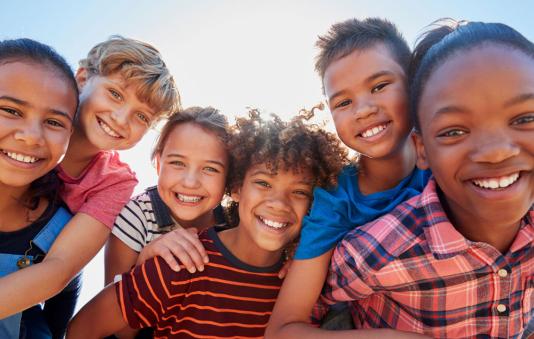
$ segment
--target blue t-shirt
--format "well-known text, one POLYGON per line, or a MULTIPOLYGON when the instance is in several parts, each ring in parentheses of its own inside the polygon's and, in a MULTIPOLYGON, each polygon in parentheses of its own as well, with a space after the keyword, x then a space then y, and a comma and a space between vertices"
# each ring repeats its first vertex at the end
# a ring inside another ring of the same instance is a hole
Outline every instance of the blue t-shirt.
POLYGON ((431 175, 429 170, 424 171, 416 168, 396 186, 388 190, 367 195, 363 195, 359 190, 356 166, 351 165, 346 167, 338 177, 338 186, 332 190, 327 190, 320 188, 314 189, 314 201, 309 215, 304 218, 300 240, 294 258, 302 260, 318 257, 334 247, 350 230, 374 220, 383 215, 388 213, 401 203, 410 198, 421 193, 431 175))

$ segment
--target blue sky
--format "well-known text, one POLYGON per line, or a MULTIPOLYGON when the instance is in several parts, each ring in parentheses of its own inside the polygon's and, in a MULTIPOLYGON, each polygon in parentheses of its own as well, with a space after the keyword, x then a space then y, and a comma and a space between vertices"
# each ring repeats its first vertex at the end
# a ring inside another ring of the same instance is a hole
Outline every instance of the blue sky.
MULTIPOLYGON (((411 46, 424 27, 439 18, 446 17, 476 21, 504 22, 534 41, 534 26, 532 22, 534 2, 522 1, 505 2, 501 1, 384 1, 380 0, 280 1, 227 1, 201 0, 195 1, 147 0, 133 1, 45 1, 29 0, 25 1, 4 1, 0 16, 0 38, 29 37, 51 45, 66 58, 74 68, 92 46, 114 34, 118 34, 152 43, 161 51, 178 84, 184 105, 214 106, 231 116, 244 113, 247 106, 257 107, 284 116, 290 116, 303 107, 310 108, 322 99, 320 82, 313 69, 314 43, 318 35, 323 33, 335 22, 353 17, 362 18, 370 16, 384 17, 395 23, 404 34, 411 46)), ((156 132, 150 132, 141 143, 132 150, 120 155, 137 172, 140 182, 137 192, 156 182, 156 175, 148 159, 156 132)), ((103 279, 101 253, 86 269, 85 287, 81 297, 82 304, 99 289, 103 279)), ((318 118, 327 120, 330 113, 324 112, 318 118)))

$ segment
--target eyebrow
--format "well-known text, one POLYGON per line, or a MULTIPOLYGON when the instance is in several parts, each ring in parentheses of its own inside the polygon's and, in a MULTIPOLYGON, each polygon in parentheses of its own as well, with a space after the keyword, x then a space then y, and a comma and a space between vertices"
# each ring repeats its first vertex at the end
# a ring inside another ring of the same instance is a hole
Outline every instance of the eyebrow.
MULTIPOLYGON (((4 100, 12 102, 20 106, 29 107, 33 106, 28 102, 17 98, 15 98, 10 96, 2 95, 4 96, 0 96, 0 100, 4 100)), ((47 107, 46 110, 49 112, 53 113, 53 114, 62 116, 66 118, 70 121, 72 122, 72 118, 65 112, 52 108, 47 107)))
MULTIPOLYGON (((223 168, 225 168, 225 166, 222 162, 215 160, 206 160, 206 162, 218 165, 222 167, 223 168)), ((185 158, 183 159, 188 158, 180 154, 176 153, 171 153, 167 155, 167 158, 172 157, 181 158, 185 158)))
MULTIPOLYGON (((270 172, 263 170, 257 170, 250 175, 252 176, 261 175, 265 175, 271 177, 272 177, 276 176, 276 173, 270 172)), ((299 184, 303 184, 313 186, 313 180, 306 180, 304 179, 297 182, 295 183, 299 184)))
POLYGON ((527 101, 534 100, 534 93, 523 93, 507 101, 506 102, 503 106, 503 107, 507 108, 527 101))
MULTIPOLYGON (((382 70, 377 72, 376 72, 367 77, 364 81, 365 83, 369 83, 377 79, 378 78, 385 76, 393 76, 394 74, 395 73, 387 70, 382 70)), ((329 100, 327 101, 331 101, 334 99, 338 96, 342 94, 345 90, 344 89, 335 93, 327 99, 329 100)))

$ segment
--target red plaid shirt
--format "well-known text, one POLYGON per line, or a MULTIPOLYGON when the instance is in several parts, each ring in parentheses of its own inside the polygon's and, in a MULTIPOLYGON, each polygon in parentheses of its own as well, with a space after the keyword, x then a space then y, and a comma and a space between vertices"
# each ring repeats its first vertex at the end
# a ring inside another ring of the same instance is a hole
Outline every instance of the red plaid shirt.
MULTIPOLYGON (((421 195, 415 197, 400 205, 389 214, 350 232, 336 248, 332 259, 331 268, 323 292, 323 299, 328 303, 351 301, 353 317, 356 328, 390 328, 421 333, 435 337, 463 337, 520 338, 534 315, 534 212, 532 208, 522 221, 521 227, 508 252, 504 255, 489 244, 469 241, 457 231, 447 218, 437 195, 435 182, 431 180, 421 195)), ((315 318, 320 311, 319 306, 315 311, 315 318)))

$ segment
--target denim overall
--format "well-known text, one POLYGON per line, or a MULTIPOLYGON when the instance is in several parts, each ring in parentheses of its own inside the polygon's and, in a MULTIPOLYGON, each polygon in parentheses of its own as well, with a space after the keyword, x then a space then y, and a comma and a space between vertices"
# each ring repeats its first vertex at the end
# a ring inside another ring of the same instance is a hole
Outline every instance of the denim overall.
MULTIPOLYGON (((72 216, 65 208, 60 207, 48 222, 35 237, 31 242, 46 255, 58 235, 72 216)), ((14 254, 0 253, 0 276, 5 276, 19 270, 20 269, 17 263, 28 259, 28 263, 29 265, 33 264, 34 259, 31 255, 26 256, 18 254, 14 254)), ((18 313, 3 319, 0 319, 0 338, 5 339, 19 339, 19 334, 21 317, 22 313, 18 313)))

